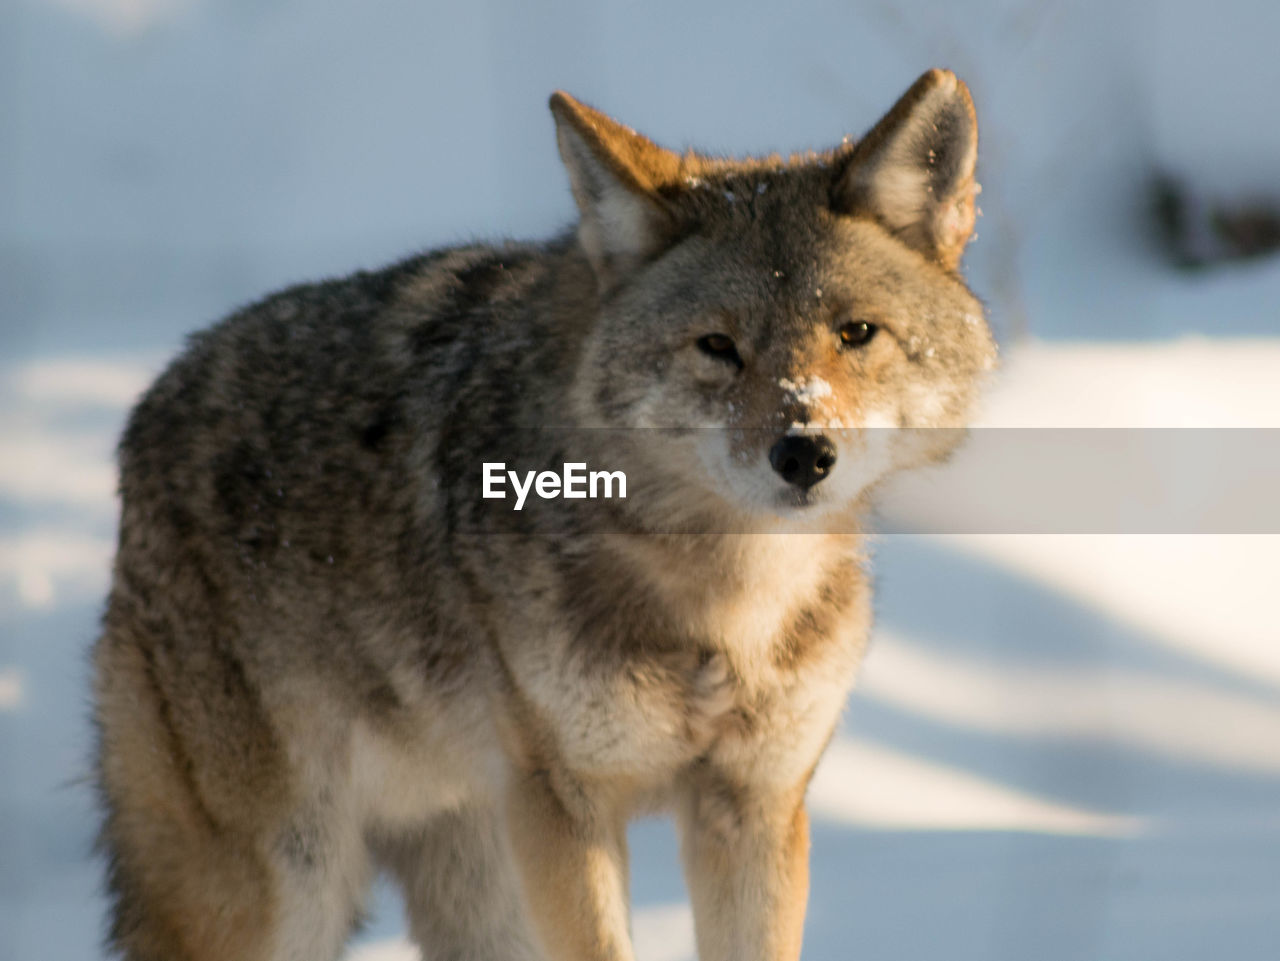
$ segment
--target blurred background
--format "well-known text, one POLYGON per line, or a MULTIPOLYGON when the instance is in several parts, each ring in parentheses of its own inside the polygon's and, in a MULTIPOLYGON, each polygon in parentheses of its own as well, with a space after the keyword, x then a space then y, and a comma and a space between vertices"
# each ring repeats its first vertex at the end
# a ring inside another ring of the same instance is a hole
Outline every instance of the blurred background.
MULTIPOLYGON (((982 423, 1017 427, 1280 428, 1280 125, 1275 124, 1280 6, 1263 0, 1214 2, 983 0, 771 4, 368 0, 8 0, 0 9, 0 959, 98 959, 104 906, 94 859, 86 660, 106 584, 115 523, 113 445, 130 403, 191 332, 280 285, 380 266, 421 248, 481 238, 546 236, 574 218, 545 100, 562 87, 670 146, 740 154, 822 147, 865 131, 924 68, 948 65, 971 85, 979 110, 983 215, 965 264, 970 284, 987 300, 1006 364, 982 423)), ((1275 610, 1280 537, 1116 534, 883 536, 877 545, 878 625, 863 680, 811 791, 815 825, 806 959, 1106 959, 1280 959, 1280 619, 1275 610)), ((692 933, 671 830, 655 820, 633 830, 635 934, 641 961, 691 961, 692 933)), ((379 884, 351 959, 412 960, 394 892, 379 884)))

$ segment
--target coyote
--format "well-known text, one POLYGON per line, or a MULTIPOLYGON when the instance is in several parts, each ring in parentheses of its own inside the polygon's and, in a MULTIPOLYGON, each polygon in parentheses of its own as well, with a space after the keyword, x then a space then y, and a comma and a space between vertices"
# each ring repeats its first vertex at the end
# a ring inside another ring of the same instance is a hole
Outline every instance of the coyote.
POLYGON ((625 824, 640 812, 667 811, 677 820, 702 961, 780 961, 799 957, 808 881, 805 789, 839 716, 867 642, 872 607, 860 524, 871 488, 891 471, 945 456, 962 426, 996 351, 982 307, 957 270, 975 221, 976 121, 968 89, 948 71, 923 75, 866 136, 821 153, 736 160, 669 151, 562 92, 549 101, 579 218, 575 229, 547 242, 438 249, 380 271, 284 290, 199 333, 136 405, 119 448, 122 509, 113 580, 93 668, 113 948, 130 961, 315 961, 339 956, 375 870, 402 884, 412 936, 428 961, 631 961, 625 824), (565 480, 567 497, 483 498, 486 475, 502 491, 507 469, 516 485, 565 480), (576 496, 589 471, 624 475, 621 496, 576 496))

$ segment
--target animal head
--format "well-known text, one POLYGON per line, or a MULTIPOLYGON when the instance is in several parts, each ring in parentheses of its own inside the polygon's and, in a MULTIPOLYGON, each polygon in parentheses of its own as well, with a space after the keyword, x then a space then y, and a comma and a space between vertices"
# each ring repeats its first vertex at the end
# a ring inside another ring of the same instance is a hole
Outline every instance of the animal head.
POLYGON ((977 134, 974 108, 967 88, 949 71, 933 70, 923 75, 865 137, 820 154, 735 160, 672 152, 561 92, 551 98, 560 149, 580 212, 578 239, 598 283, 598 309, 573 389, 580 423, 625 428, 678 428, 654 433, 653 464, 740 511, 787 517, 848 505, 893 470, 944 455, 955 442, 965 422, 984 372, 994 366, 995 346, 982 307, 957 272, 975 220, 977 134))

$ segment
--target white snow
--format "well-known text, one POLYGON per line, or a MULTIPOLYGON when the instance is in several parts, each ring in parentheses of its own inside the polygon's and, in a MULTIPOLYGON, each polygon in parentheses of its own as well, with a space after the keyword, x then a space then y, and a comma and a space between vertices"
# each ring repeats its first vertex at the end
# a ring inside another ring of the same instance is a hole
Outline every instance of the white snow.
POLYGON ((111 34, 123 38, 132 37, 166 21, 173 20, 194 6, 198 0, 51 0, 54 4, 88 17, 95 21, 111 34))
POLYGON ((114 543, 108 538, 91 536, 67 527, 39 527, 15 536, 0 536, 0 613, 9 606, 8 599, 14 595, 23 606, 31 608, 50 608, 57 599, 80 600, 101 595, 106 588, 114 543))
POLYGON ((397 937, 363 943, 351 949, 345 956, 348 961, 421 961, 421 952, 403 937, 397 937))
POLYGON ((23 677, 21 672, 14 668, 0 668, 0 711, 13 711, 19 708, 23 699, 23 677))
POLYGON ((1277 559, 1280 555, 1280 537, 1272 535, 989 535, 948 535, 938 540, 943 546, 1012 571, 1101 612, 1118 622, 1144 631, 1151 643, 1280 691, 1280 616, 1275 608, 1277 559))
POLYGON ((48 503, 100 508, 109 502, 117 480, 109 454, 114 441, 103 431, 74 431, 52 436, 47 427, 22 424, 15 418, 3 417, 0 422, 4 432, 0 437, 0 496, 26 503, 48 503))
MULTIPOLYGON (((1027 340, 1006 352, 976 427, 1091 428, 1280 428, 1280 338, 1208 338, 1201 335, 1188 335, 1161 342, 1072 342, 1027 340)), ((1277 331, 1280 335, 1280 310, 1277 306, 1277 331)), ((1280 289, 1279 274, 1273 288, 1280 289)))
POLYGON ((880 830, 1021 831, 1052 834, 1116 837, 1136 836, 1143 829, 1140 819, 1085 810, 1008 788, 947 765, 931 762, 855 738, 840 738, 830 745, 810 787, 809 806, 814 817, 844 825, 880 830))
MULTIPOLYGON (((632 937, 637 961, 694 961, 695 951, 692 913, 685 903, 650 906, 636 910, 632 918, 632 937)), ((420 951, 404 938, 398 937, 369 942, 352 949, 347 955, 347 961, 422 961, 420 951)))
POLYGON ((132 405, 159 370, 160 362, 156 359, 105 360, 92 358, 54 358, 18 366, 10 365, 0 383, 9 382, 20 403, 51 406, 74 405, 98 405, 108 408, 123 409, 132 405))
POLYGON ((123 412, 135 401, 160 366, 152 351, 145 356, 112 360, 52 356, 5 364, 0 370, 0 497, 27 504, 38 503, 109 512, 116 481, 112 453, 123 412))
POLYGON ((693 917, 687 905, 683 903, 653 905, 634 911, 632 919, 632 931, 637 961, 694 961, 695 951, 693 917))
POLYGON ((784 391, 788 392, 795 401, 803 403, 812 403, 824 398, 832 396, 833 390, 829 382, 819 376, 813 376, 796 381, 785 377, 778 379, 778 384, 784 391))
POLYGON ((1096 749, 1110 744, 1220 768, 1280 777, 1280 703, 1271 697, 1224 691, 1209 683, 1160 676, 1107 663, 1038 665, 1014 654, 996 660, 959 654, 947 655, 889 631, 882 631, 860 679, 860 695, 945 724, 1019 738, 1074 742, 1096 749))

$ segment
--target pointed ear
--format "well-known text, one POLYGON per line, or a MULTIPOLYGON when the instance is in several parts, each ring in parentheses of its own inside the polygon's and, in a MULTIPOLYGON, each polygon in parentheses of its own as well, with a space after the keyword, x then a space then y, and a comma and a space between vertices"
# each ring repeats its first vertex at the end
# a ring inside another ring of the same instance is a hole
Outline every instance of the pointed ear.
POLYGON ((549 103, 556 122, 558 145, 580 213, 579 239, 604 289, 611 286, 635 266, 654 256, 673 241, 676 227, 673 213, 656 191, 661 184, 677 182, 680 164, 680 157, 563 92, 554 93, 549 103))
POLYGON ((973 103, 966 85, 949 71, 935 69, 924 74, 855 148, 835 190, 835 207, 847 213, 871 213, 903 242, 954 270, 973 231, 976 213, 975 198, 980 189, 974 179, 977 151, 977 126, 973 103))

